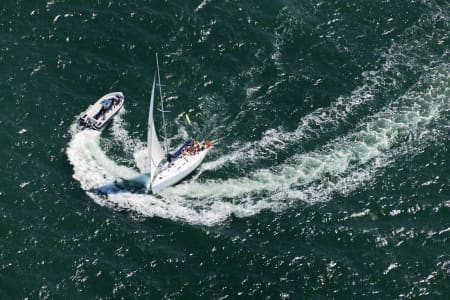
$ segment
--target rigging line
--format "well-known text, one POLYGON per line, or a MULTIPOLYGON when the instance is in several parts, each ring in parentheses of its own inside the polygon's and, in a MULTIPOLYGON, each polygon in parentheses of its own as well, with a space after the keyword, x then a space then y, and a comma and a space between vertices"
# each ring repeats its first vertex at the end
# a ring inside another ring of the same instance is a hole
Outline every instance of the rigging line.
POLYGON ((113 90, 112 89, 119 81, 120 80, 116 80, 110 87, 109 90, 113 90))
POLYGON ((162 92, 161 87, 160 74, 159 70, 158 53, 156 53, 157 72, 158 76, 158 82, 161 105, 162 117, 163 124, 164 140, 164 149, 166 156, 168 152, 168 145, 167 134, 165 117, 164 112, 165 112, 163 102, 162 92))

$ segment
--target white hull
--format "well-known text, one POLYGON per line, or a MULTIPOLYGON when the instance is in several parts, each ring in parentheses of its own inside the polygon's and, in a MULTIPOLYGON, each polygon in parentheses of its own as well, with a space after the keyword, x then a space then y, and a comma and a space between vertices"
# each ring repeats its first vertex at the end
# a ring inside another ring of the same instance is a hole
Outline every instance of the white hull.
POLYGON ((105 95, 92 105, 84 112, 80 116, 80 121, 86 126, 98 130, 105 126, 112 117, 123 107, 124 101, 124 96, 122 92, 114 92, 105 95), (101 113, 100 113, 103 107, 102 102, 112 98, 116 98, 116 102, 106 109, 101 113))
POLYGON ((181 158, 176 159, 173 163, 166 163, 161 170, 156 176, 151 186, 152 193, 156 193, 160 190, 166 187, 173 185, 177 183, 194 171, 201 163, 209 150, 209 147, 192 156, 187 155, 181 158))

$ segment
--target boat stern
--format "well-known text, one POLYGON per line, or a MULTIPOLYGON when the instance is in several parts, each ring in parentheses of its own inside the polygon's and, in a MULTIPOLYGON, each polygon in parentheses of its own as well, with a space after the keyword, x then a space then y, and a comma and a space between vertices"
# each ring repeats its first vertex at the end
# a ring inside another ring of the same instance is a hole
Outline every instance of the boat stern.
POLYGON ((195 155, 182 157, 171 163, 166 163, 162 169, 160 173, 158 173, 153 182, 151 188, 152 192, 155 193, 169 186, 175 185, 186 177, 190 174, 201 164, 209 150, 209 147, 203 150, 195 155))

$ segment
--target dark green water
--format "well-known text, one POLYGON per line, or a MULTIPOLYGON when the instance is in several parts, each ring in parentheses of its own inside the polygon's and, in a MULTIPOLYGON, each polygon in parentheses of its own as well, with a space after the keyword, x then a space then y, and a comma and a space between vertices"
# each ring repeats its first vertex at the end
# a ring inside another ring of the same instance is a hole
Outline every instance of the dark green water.
POLYGON ((0 188, 0 298, 5 299, 378 299, 447 298, 450 293, 450 156, 450 3, 442 0, 402 1, 317 1, 313 0, 193 1, 57 0, 47 1, 3 0, 0 5, 0 122, 2 178, 0 188), (155 53, 159 52, 164 94, 167 100, 170 142, 174 148, 190 136, 212 140, 214 146, 202 166, 186 181, 155 196, 143 193, 131 184, 115 184, 121 177, 130 182, 145 171, 146 125, 155 53), (77 116, 90 104, 109 91, 125 92, 125 108, 102 133, 80 129, 76 124, 77 116), (182 113, 188 110, 193 125, 187 125, 182 113))

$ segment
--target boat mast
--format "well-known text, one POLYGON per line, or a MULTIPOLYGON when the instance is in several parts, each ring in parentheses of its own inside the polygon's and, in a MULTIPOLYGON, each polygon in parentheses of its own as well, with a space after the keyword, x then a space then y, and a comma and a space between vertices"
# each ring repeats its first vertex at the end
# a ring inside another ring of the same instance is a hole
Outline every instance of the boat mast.
POLYGON ((161 103, 162 120, 163 124, 164 140, 164 149, 166 156, 168 152, 168 144, 166 127, 165 114, 162 94, 160 76, 158 58, 158 54, 156 53, 157 70, 158 80, 159 91, 161 103))

